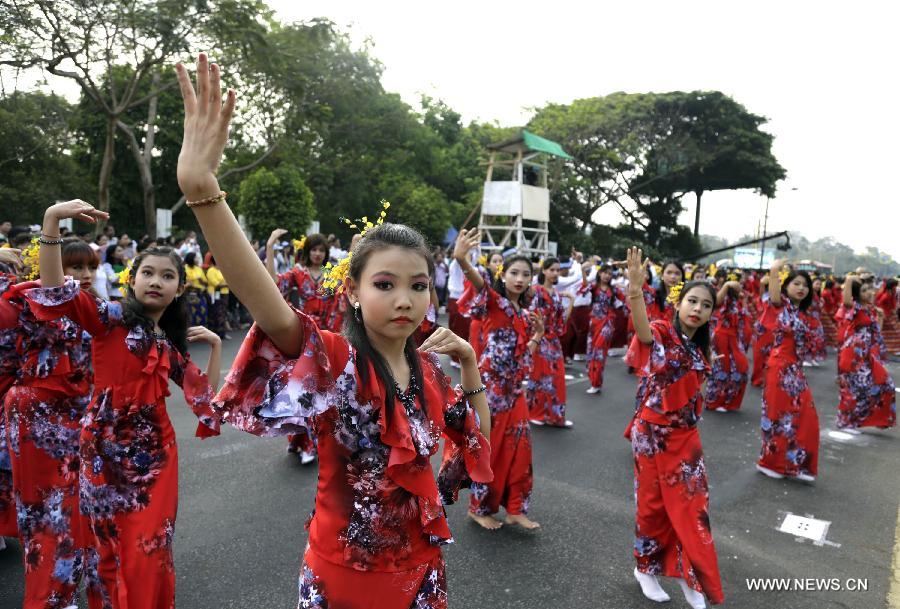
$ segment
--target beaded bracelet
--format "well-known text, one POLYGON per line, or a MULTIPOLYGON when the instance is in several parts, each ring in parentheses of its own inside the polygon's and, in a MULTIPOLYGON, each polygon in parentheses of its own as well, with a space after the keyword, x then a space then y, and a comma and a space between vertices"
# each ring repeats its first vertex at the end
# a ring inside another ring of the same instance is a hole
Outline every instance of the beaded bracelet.
POLYGON ((51 239, 46 237, 43 235, 38 238, 38 242, 43 245, 47 245, 49 246, 56 245, 60 245, 64 243, 64 240, 61 238, 51 239))
POLYGON ((220 191, 218 194, 202 199, 195 201, 186 201, 186 205, 189 207, 196 207, 208 205, 224 201, 228 193, 224 191, 220 191))
POLYGON ((483 392, 486 390, 486 386, 482 385, 480 388, 468 391, 463 391, 463 395, 466 397, 471 397, 478 394, 483 392))

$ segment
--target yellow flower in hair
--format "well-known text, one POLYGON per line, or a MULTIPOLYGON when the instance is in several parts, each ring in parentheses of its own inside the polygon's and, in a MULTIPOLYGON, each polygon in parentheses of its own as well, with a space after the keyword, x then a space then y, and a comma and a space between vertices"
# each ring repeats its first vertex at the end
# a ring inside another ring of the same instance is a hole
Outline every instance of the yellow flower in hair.
POLYGON ((790 270, 786 267, 783 267, 781 271, 779 273, 779 283, 781 286, 790 274, 790 270))
POLYGON ((299 252, 304 248, 306 240, 306 235, 300 237, 300 239, 296 239, 292 241, 295 252, 299 252))
POLYGON ((656 277, 660 277, 661 276, 663 271, 663 267, 659 265, 653 265, 652 267, 655 275, 656 277))
POLYGON ((504 266, 502 262, 498 265, 498 267, 495 276, 496 280, 501 278, 503 274, 504 266))
POLYGON ((347 256, 340 261, 337 265, 332 265, 330 261, 324 266, 323 273, 322 291, 328 293, 337 294, 341 292, 345 289, 346 279, 349 274, 349 269, 352 256, 352 251, 347 256))
POLYGON ((740 279, 739 275, 737 273, 733 272, 729 273, 727 277, 727 281, 739 281, 740 279))
POLYGON ((126 265, 125 269, 119 273, 119 284, 124 287, 127 287, 130 282, 132 276, 133 268, 133 260, 129 260, 126 265))
POLYGON ((671 287, 666 300, 671 304, 675 305, 679 302, 680 295, 684 285, 684 282, 679 282, 679 283, 671 287))
POLYGON ((708 274, 708 276, 713 277, 714 277, 717 271, 717 266, 713 263, 709 265, 708 274))
POLYGON ((28 268, 28 274, 25 278, 28 280, 35 280, 40 277, 39 256, 40 245, 39 241, 39 237, 33 237, 30 244, 22 254, 22 258, 23 264, 28 268))

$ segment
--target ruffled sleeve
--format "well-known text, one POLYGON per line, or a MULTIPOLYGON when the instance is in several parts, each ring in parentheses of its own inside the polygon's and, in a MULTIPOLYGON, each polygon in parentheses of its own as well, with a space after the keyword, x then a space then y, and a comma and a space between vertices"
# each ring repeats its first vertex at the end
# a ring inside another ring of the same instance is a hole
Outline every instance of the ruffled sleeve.
POLYGON ((482 320, 487 318, 489 310, 493 304, 494 307, 498 306, 497 301, 499 295, 494 290, 489 283, 485 283, 479 291, 473 284, 468 285, 463 294, 457 302, 463 301, 465 306, 460 306, 460 313, 474 319, 482 320))
POLYGON ((224 421, 241 430, 260 436, 286 435, 313 428, 315 417, 337 403, 334 364, 329 354, 343 347, 349 358, 349 346, 340 336, 320 331, 313 320, 294 308, 302 326, 303 343, 299 357, 293 358, 285 356, 255 323, 245 338, 222 388, 214 399, 214 405, 224 421))
POLYGON ((276 280, 276 284, 283 297, 287 298, 289 295, 294 285, 294 276, 292 271, 288 271, 277 275, 276 280))
POLYGON ((93 336, 101 336, 107 333, 112 327, 121 323, 122 317, 121 305, 117 302, 110 302, 102 300, 81 289, 74 279, 68 277, 63 284, 57 287, 39 287, 27 289, 24 294, 36 319, 47 321, 67 317, 83 328, 93 336))
POLYGON ((782 299, 782 303, 777 305, 769 300, 765 300, 763 306, 763 312, 760 319, 762 327, 770 331, 776 330, 780 324, 779 317, 784 307, 784 302, 782 299))
POLYGON ((469 487, 472 482, 485 483, 492 481, 493 475, 490 467, 491 455, 489 442, 481 432, 479 417, 466 398, 459 387, 451 388, 449 380, 435 363, 435 372, 444 390, 444 435, 446 439, 443 458, 437 480, 438 487, 442 502, 447 505, 457 502, 460 489, 469 487))
POLYGON ((219 414, 214 411, 212 404, 213 393, 206 374, 201 371, 191 360, 189 355, 183 355, 175 349, 170 349, 169 354, 170 359, 169 378, 177 384, 183 391, 187 403, 199 421, 195 434, 199 438, 219 436, 221 419, 219 414))
POLYGON ((666 365, 666 350, 671 346, 672 340, 668 329, 669 323, 663 320, 658 320, 650 323, 652 342, 648 344, 641 343, 636 334, 632 339, 625 361, 630 366, 636 368, 641 375, 648 376, 664 372, 666 365))

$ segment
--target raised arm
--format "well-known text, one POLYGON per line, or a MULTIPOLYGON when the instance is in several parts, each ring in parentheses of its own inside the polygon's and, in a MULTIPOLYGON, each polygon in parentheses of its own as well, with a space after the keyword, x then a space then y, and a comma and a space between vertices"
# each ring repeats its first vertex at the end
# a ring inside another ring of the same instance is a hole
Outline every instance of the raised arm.
POLYGON ((268 239, 266 245, 266 255, 265 266, 270 276, 273 280, 277 281, 277 275, 275 265, 275 261, 274 246, 278 239, 288 232, 286 229, 277 228, 273 230, 268 239))
POLYGON ((639 340, 645 344, 650 344, 653 340, 642 289, 645 279, 645 269, 648 261, 642 261, 643 251, 638 248, 629 248, 627 254, 627 272, 629 283, 628 296, 635 333, 639 340))
POLYGON ((853 304, 852 287, 854 282, 858 280, 853 275, 847 275, 843 284, 842 289, 842 301, 844 306, 850 308, 853 304))
POLYGON ((779 259, 774 261, 770 269, 768 285, 769 300, 772 305, 781 306, 781 284, 780 273, 785 264, 784 261, 779 259))
POLYGON ((733 289, 735 294, 740 294, 742 289, 740 283, 736 281, 726 281, 718 291, 716 298, 716 306, 721 305, 724 301, 727 295, 728 295, 729 289, 733 289))
POLYGON ((187 334, 187 341, 191 343, 207 343, 210 347, 210 354, 207 366, 206 373, 209 382, 214 394, 217 390, 220 377, 221 357, 221 339, 214 333, 210 330, 202 326, 193 326, 188 329, 187 334))
POLYGON ((285 301, 244 234, 224 198, 214 199, 221 193, 216 175, 228 137, 229 126, 235 106, 236 92, 229 89, 223 106, 222 100, 219 67, 215 64, 209 65, 206 54, 200 54, 197 67, 197 90, 196 94, 185 66, 179 63, 176 70, 184 102, 184 136, 177 169, 179 185, 188 202, 212 200, 211 204, 191 206, 217 263, 231 289, 248 309, 259 326, 282 352, 291 357, 299 354, 302 338, 301 322, 285 301))
POLYGON ((91 205, 81 200, 77 199, 56 204, 48 208, 45 212, 40 240, 39 261, 41 281, 42 287, 58 287, 64 283, 64 273, 61 254, 61 241, 59 225, 61 219, 72 218, 95 224, 98 219, 105 219, 109 217, 108 213, 97 210, 91 205))
POLYGON ((458 235, 454 249, 453 254, 461 268, 465 277, 474 285, 477 290, 481 290, 486 284, 478 271, 474 268, 469 259, 469 252, 480 243, 481 234, 476 230, 469 231, 463 228, 458 235))

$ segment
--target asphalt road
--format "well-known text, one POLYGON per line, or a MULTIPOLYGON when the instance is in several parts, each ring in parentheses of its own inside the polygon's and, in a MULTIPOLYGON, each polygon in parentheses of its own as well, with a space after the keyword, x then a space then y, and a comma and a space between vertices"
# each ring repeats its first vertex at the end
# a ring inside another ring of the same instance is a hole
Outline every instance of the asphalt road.
MULTIPOLYGON (((837 401, 834 355, 821 368, 806 368, 818 408, 822 433, 819 480, 814 484, 764 478, 752 468, 759 452, 760 389, 749 388, 739 413, 705 413, 701 427, 711 492, 711 518, 726 598, 725 606, 751 609, 777 607, 804 609, 884 609, 890 584, 900 497, 900 431, 877 431, 850 438, 832 436, 837 401), (749 591, 746 578, 837 578, 828 586, 863 579, 866 591, 749 591), (830 522, 824 542, 805 540, 777 530, 789 512, 830 522)), ((633 504, 631 451, 621 434, 633 411, 635 384, 619 357, 609 360, 604 392, 589 396, 582 362, 569 366, 568 403, 573 430, 534 428, 534 492, 530 516, 542 524, 540 531, 530 532, 507 527, 495 532, 484 531, 465 517, 465 503, 447 508, 456 543, 446 548, 451 608, 561 608, 650 608, 660 606, 643 598, 632 575, 633 504)), ((317 466, 301 466, 279 439, 260 439, 227 428, 221 437, 201 441, 191 436, 196 424, 179 393, 173 393, 168 407, 180 439, 180 501, 175 544, 178 606, 182 609, 270 609, 295 607, 297 574, 306 539, 303 523, 313 504, 317 466)), ((14 542, 0 556, 0 609, 19 607, 23 588, 20 547, 14 542)), ((676 581, 662 581, 673 599, 671 607, 686 607, 676 581)), ((240 342, 227 341, 223 361, 230 362, 240 342)), ((891 364, 894 380, 900 380, 900 365, 891 364)), ((205 362, 205 354, 197 348, 195 361, 205 362)))

